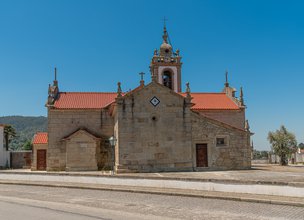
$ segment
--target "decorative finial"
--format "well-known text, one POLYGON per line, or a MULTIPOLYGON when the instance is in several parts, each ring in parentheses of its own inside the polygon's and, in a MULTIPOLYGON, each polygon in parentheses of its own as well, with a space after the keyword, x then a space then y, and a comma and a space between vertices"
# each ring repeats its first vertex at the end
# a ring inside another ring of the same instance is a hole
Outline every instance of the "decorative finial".
POLYGON ((158 54, 158 52, 156 48, 154 51, 154 56, 157 56, 158 54))
POLYGON ((243 90, 241 86, 240 89, 240 94, 239 101, 241 106, 244 106, 244 101, 243 94, 243 90))
POLYGON ((168 37, 167 31, 166 28, 166 23, 167 19, 164 17, 163 21, 164 19, 164 26, 163 33, 164 31, 163 36, 163 41, 164 43, 168 43, 167 39, 168 37))
POLYGON ((179 56, 180 52, 180 51, 181 50, 177 49, 175 54, 177 55, 175 56, 179 56))
POLYGON ((229 87, 228 78, 228 70, 226 70, 225 75, 226 80, 225 81, 225 87, 229 87))
POLYGON ((163 19, 164 23, 164 28, 166 28, 166 21, 169 19, 166 19, 165 15, 163 19))
POLYGON ((55 66, 55 81, 57 81, 57 68, 55 66))
POLYGON ((191 94, 190 85, 188 81, 186 84, 186 96, 187 98, 191 98, 191 94))
POLYGON ((144 72, 140 72, 139 74, 141 77, 140 85, 143 86, 144 84, 144 77, 145 73, 144 72))
POLYGON ((55 66, 54 73, 54 77, 53 86, 54 86, 58 87, 57 74, 57 69, 55 66))
POLYGON ((246 120, 245 123, 245 130, 248 131, 250 130, 250 128, 248 120, 246 120))
POLYGON ((118 85, 117 92, 117 97, 122 97, 121 83, 119 82, 116 84, 118 85))

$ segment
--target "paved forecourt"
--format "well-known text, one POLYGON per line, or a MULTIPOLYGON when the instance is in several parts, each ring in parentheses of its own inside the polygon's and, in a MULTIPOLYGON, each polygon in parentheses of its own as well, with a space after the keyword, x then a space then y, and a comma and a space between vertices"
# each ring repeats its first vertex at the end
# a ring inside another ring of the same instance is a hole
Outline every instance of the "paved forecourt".
POLYGON ((178 191, 184 193, 188 191, 194 194, 201 194, 197 192, 213 192, 234 193, 238 195, 250 195, 273 196, 295 198, 298 203, 304 204, 304 167, 299 166, 295 167, 285 167, 262 165, 264 166, 258 166, 251 170, 229 171, 188 172, 156 173, 121 174, 115 175, 110 175, 110 173, 96 172, 31 172, 27 170, 9 171, 0 171, 0 182, 5 183, 11 182, 18 184, 26 183, 29 184, 47 184, 48 185, 55 184, 63 186, 77 186, 82 187, 91 185, 91 187, 108 188, 113 190, 132 189, 132 191, 139 189, 149 191, 154 190, 159 193, 163 193, 171 190, 172 194, 178 191))

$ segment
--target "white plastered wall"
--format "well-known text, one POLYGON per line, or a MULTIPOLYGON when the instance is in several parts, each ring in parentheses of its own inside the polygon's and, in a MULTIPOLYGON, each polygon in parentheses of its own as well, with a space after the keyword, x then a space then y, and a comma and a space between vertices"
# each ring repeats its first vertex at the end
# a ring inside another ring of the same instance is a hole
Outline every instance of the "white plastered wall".
POLYGON ((0 125, 0 167, 6 167, 7 163, 8 163, 9 166, 10 164, 10 152, 5 150, 4 147, 4 127, 0 125))

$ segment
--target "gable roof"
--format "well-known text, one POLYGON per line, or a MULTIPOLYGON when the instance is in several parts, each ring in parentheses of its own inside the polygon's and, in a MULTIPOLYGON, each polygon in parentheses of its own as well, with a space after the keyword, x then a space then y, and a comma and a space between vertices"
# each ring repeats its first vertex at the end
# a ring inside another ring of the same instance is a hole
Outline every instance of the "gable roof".
POLYGON ((105 107, 115 101, 116 96, 117 98, 117 93, 112 92, 60 92, 59 94, 59 98, 55 101, 54 106, 54 108, 59 109, 101 109, 105 107))
POLYGON ((44 132, 39 132, 35 134, 32 141, 32 144, 47 144, 48 142, 48 133, 44 132))
MULTIPOLYGON (((58 99, 55 101, 54 106, 55 109, 101 109, 106 107, 115 101, 116 96, 117 98, 117 93, 113 92, 60 92, 58 99)), ((193 110, 240 110, 239 106, 230 98, 224 93, 191 93, 193 106, 190 108, 193 110)), ((140 90, 145 87, 137 87, 137 88, 123 95, 129 95, 140 90)), ((186 96, 186 93, 178 93, 172 92, 177 95, 186 96)), ((150 84, 146 85, 149 86, 150 84)))
POLYGON ((92 138, 97 140, 101 139, 101 138, 94 134, 92 132, 85 128, 80 128, 70 134, 63 138, 62 140, 69 140, 73 138, 74 136, 80 133, 83 133, 92 138))
MULTIPOLYGON (((238 105, 230 98, 225 94, 227 93, 191 93, 192 101, 192 103, 195 105, 190 109, 195 110, 238 110, 240 109, 238 105)), ((186 96, 186 93, 180 93, 181 95, 186 96)))
POLYGON ((156 86, 160 88, 158 89, 164 89, 173 95, 177 96, 178 97, 183 98, 183 96, 179 93, 177 93, 169 88, 168 87, 156 82, 152 81, 150 83, 143 86, 141 85, 127 93, 124 93, 126 94, 122 96, 126 97, 132 95, 135 93, 137 93, 144 89, 149 88, 147 87, 156 86))

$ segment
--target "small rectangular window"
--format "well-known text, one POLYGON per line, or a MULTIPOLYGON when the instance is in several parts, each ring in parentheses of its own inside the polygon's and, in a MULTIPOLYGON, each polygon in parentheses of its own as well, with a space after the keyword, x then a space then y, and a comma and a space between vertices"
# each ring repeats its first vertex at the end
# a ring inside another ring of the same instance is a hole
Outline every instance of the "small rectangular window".
POLYGON ((219 145, 225 145, 225 139, 223 138, 217 138, 216 140, 216 144, 219 145))
POLYGON ((220 138, 216 138, 216 146, 227 146, 227 138, 223 137, 218 137, 220 138))

